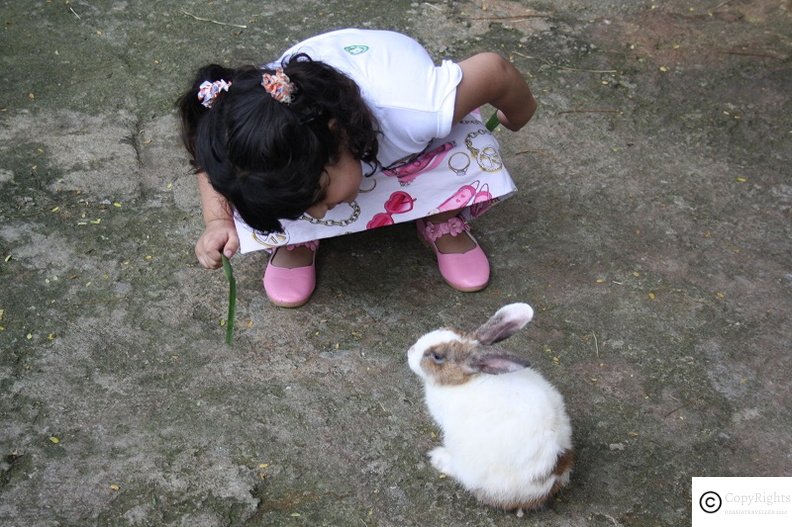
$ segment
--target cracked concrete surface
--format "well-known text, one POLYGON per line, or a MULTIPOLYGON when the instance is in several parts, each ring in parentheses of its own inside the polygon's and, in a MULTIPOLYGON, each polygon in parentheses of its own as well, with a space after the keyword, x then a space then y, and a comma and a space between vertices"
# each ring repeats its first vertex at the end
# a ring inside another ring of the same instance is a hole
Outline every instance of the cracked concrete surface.
POLYGON ((789 386, 792 298, 792 38, 792 6, 788 0, 621 2, 617 1, 297 2, 53 1, 3 2, 0 64, 4 90, 0 116, 0 526, 458 525, 673 526, 689 523, 691 476, 789 476, 792 395, 789 386), (222 343, 227 289, 222 273, 198 269, 192 247, 202 229, 195 185, 179 141, 173 104, 196 67, 209 61, 263 62, 302 37, 342 26, 396 29, 414 35, 439 59, 493 49, 510 58, 527 77, 541 106, 534 120, 519 134, 497 131, 503 153, 520 191, 473 225, 493 264, 493 282, 481 293, 466 295, 448 289, 409 224, 323 242, 317 290, 309 305, 295 311, 271 307, 260 290, 263 254, 234 257, 239 294, 234 346, 222 343), (421 387, 406 367, 406 349, 420 335, 443 324, 472 329, 505 303, 526 300, 537 309, 533 324, 505 344, 526 357, 564 393, 572 420, 578 460, 571 484, 549 510, 518 518, 483 506, 430 467, 424 454, 440 440, 421 401, 421 387))

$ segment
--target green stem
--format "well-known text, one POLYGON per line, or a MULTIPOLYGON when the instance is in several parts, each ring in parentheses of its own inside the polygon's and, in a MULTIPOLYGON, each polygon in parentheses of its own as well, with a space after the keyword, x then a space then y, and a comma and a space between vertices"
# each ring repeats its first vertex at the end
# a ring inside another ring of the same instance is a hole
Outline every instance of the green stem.
POLYGON ((228 312, 226 326, 226 335, 225 339, 226 343, 230 345, 232 343, 235 315, 236 291, 236 283, 230 262, 226 256, 222 254, 222 262, 224 273, 229 283, 229 289, 228 312))
POLYGON ((485 126, 490 132, 494 131, 499 125, 500 123, 497 116, 497 110, 496 110, 487 121, 485 126))

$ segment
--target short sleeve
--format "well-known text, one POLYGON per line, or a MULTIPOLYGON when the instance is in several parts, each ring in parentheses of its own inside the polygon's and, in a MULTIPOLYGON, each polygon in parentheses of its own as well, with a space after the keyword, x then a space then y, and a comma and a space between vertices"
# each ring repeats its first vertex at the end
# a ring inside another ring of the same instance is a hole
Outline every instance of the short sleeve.
POLYGON ((452 128, 457 86, 463 77, 459 64, 446 60, 437 66, 426 50, 417 41, 403 34, 388 31, 345 29, 316 36, 294 46, 284 53, 281 60, 297 53, 303 52, 336 68, 352 78, 360 88, 364 99, 374 114, 382 133, 378 158, 386 166, 406 156, 422 151, 432 139, 446 137, 452 128))
POLYGON ((396 83, 404 88, 392 98, 372 97, 372 107, 382 128, 385 139, 381 145, 381 152, 386 159, 381 159, 384 165, 408 155, 422 151, 431 140, 447 136, 452 128, 456 95, 456 88, 462 77, 461 67, 450 61, 444 61, 440 66, 432 66, 419 74, 413 74, 407 84, 396 83))

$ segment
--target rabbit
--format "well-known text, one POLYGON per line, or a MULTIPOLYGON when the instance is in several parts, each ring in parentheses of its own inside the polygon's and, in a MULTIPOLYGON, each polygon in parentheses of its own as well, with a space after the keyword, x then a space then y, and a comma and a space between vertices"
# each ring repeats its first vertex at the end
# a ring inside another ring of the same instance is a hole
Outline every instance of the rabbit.
POLYGON ((430 414, 442 430, 444 444, 430 451, 428 455, 434 468, 458 482, 485 504, 523 516, 525 510, 543 509, 560 489, 569 482, 573 462, 572 429, 562 396, 540 373, 530 367, 528 362, 493 345, 522 329, 533 318, 533 309, 524 302, 504 306, 472 334, 440 328, 423 336, 408 350, 408 366, 424 383, 426 404, 430 414))

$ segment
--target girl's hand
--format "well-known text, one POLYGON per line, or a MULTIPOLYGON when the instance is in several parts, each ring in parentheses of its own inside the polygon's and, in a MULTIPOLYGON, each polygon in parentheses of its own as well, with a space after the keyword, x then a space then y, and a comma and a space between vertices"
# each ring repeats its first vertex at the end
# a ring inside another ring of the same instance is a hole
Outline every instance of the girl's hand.
POLYGON ((196 244, 195 251, 196 256, 200 264, 207 269, 218 269, 222 264, 221 253, 229 258, 233 256, 239 248, 239 239, 232 219, 217 219, 207 222, 205 230, 196 244))

